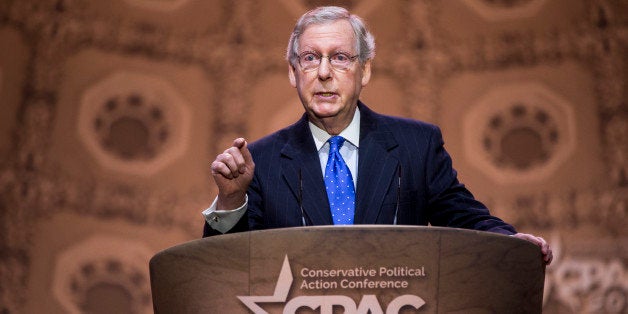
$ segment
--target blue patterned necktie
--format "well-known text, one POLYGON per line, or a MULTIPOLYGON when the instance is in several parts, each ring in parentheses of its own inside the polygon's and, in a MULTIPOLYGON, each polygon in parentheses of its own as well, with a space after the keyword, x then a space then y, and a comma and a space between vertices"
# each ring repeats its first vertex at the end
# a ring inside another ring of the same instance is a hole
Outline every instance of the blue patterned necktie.
POLYGON ((354 185, 351 173, 347 165, 341 155, 339 151, 345 140, 342 136, 334 136, 329 139, 330 146, 329 155, 325 170, 325 183, 329 202, 334 224, 338 225, 349 224, 353 224, 355 203, 355 194, 354 185))

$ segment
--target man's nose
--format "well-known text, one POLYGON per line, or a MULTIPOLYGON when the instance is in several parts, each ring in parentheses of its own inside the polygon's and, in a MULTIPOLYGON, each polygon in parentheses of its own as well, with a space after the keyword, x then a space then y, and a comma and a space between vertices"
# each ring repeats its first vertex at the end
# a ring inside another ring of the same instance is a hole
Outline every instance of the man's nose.
POLYGON ((322 57, 318 68, 318 74, 319 80, 323 80, 324 81, 330 78, 331 76, 331 66, 330 61, 328 57, 322 57))

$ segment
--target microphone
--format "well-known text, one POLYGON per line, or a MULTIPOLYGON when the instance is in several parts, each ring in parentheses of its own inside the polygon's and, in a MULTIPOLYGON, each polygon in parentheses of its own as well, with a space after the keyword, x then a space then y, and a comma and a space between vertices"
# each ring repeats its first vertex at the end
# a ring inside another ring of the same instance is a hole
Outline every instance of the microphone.
POLYGON ((399 164, 397 168, 397 175, 398 173, 397 182, 397 186, 396 205, 395 212, 393 221, 393 225, 397 225, 397 219, 400 203, 401 183, 402 172, 401 171, 401 164, 399 164))
POLYGON ((298 176, 299 180, 298 191, 298 203, 300 210, 301 214, 302 226, 307 226, 304 213, 303 206, 303 187, 302 172, 300 167, 299 169, 298 176))

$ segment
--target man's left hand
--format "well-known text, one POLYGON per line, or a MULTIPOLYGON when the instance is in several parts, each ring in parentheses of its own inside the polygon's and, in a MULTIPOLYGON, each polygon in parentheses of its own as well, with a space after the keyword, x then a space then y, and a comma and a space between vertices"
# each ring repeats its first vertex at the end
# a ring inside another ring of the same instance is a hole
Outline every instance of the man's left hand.
POLYGON ((547 265, 548 265, 552 262, 553 258, 552 250, 551 249, 549 245, 542 237, 538 237, 530 234, 521 233, 517 233, 512 236, 525 240, 529 241, 539 246, 543 255, 543 259, 546 264, 547 265))

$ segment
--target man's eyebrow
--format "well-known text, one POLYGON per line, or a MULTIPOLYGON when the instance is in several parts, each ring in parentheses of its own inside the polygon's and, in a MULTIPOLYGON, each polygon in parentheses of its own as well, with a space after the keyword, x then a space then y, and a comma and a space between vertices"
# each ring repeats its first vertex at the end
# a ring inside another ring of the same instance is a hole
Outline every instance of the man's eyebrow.
MULTIPOLYGON (((329 54, 330 56, 333 55, 340 53, 346 54, 348 55, 352 55, 352 53, 346 50, 340 49, 335 49, 337 50, 332 50, 330 54, 329 54)), ((319 51, 315 50, 307 50, 307 49, 297 53, 300 55, 307 53, 312 53, 323 56, 322 55, 324 54, 319 51)))
POLYGON ((331 54, 336 54, 341 53, 349 55, 351 55, 353 54, 348 51, 344 50, 337 50, 335 51, 331 54))

